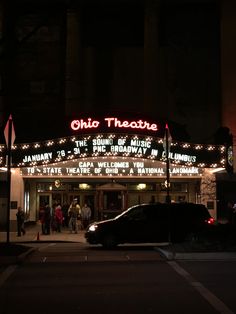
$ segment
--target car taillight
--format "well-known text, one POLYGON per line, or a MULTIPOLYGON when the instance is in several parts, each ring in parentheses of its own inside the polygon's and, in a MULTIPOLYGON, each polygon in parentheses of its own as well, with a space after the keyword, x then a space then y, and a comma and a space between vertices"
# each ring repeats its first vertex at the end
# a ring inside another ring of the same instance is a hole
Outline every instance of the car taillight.
POLYGON ((212 224, 214 223, 214 218, 210 217, 212 218, 207 218, 209 219, 205 220, 206 223, 211 225, 212 224))

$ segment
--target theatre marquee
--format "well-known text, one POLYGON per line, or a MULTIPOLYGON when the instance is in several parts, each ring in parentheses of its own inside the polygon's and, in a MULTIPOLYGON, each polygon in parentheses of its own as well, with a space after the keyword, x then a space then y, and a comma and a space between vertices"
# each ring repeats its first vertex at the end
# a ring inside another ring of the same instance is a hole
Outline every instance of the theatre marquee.
MULTIPOLYGON (((80 135, 50 140, 46 141, 14 145, 12 151, 12 167, 32 167, 57 163, 65 161, 97 157, 111 157, 136 158, 163 162, 166 160, 165 151, 163 147, 163 139, 157 137, 149 136, 122 134, 101 133, 97 134, 80 135)), ((169 157, 171 164, 180 165, 191 167, 204 168, 213 168, 224 167, 227 160, 225 146, 194 144, 178 142, 172 142, 170 148, 169 157)), ((3 144, 0 148, 0 166, 3 167, 6 165, 6 148, 3 144)))

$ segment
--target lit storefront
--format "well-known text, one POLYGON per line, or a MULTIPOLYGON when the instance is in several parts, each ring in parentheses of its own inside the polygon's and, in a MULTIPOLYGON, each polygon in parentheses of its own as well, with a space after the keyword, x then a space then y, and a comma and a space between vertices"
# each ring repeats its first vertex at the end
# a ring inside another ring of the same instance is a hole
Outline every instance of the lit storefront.
MULTIPOLYGON (((121 121, 116 118, 105 118, 107 132, 99 132, 100 121, 90 119, 73 121, 70 126, 78 133, 72 136, 40 142, 14 145, 12 152, 12 175, 11 198, 13 204, 21 204, 29 215, 29 219, 33 221, 37 220, 40 206, 47 202, 51 205, 58 200, 63 205, 70 204, 73 198, 77 198, 81 206, 87 201, 92 209, 94 219, 101 219, 114 216, 128 207, 139 203, 165 201, 166 195, 166 156, 162 138, 158 136, 158 126, 144 121, 121 121)), ((216 219, 216 203, 215 172, 219 169, 225 169, 226 156, 225 146, 201 145, 172 141, 169 154, 170 166, 170 192, 171 200, 175 202, 186 202, 202 203, 207 205, 212 214, 216 219)), ((1 146, 1 166, 5 165, 5 146, 1 146)), ((14 219, 16 208, 11 208, 11 219, 14 219)))

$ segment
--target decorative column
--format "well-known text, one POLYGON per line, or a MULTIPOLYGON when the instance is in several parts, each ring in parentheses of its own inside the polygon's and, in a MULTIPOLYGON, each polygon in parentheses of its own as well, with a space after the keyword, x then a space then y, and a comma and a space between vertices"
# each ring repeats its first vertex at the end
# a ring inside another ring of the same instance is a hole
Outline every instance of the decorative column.
POLYGON ((24 184, 22 176, 20 174, 20 169, 18 168, 14 168, 16 169, 12 169, 11 184, 11 198, 10 219, 10 231, 12 232, 17 230, 17 224, 16 219, 17 207, 20 206, 24 209, 24 184))

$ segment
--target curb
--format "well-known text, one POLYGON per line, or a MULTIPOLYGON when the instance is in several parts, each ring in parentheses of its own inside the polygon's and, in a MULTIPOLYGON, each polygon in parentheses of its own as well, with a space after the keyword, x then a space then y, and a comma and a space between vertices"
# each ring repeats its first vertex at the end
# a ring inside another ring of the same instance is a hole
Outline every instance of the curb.
POLYGON ((161 249, 162 248, 155 248, 155 250, 157 250, 159 252, 161 256, 168 260, 175 260, 176 258, 176 253, 174 252, 169 251, 161 249))
POLYGON ((160 253, 162 257, 166 258, 168 260, 177 260, 206 261, 236 261, 236 252, 195 252, 185 253, 173 252, 165 250, 158 248, 155 249, 160 253))

